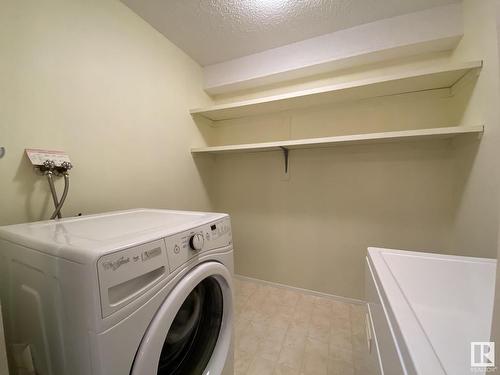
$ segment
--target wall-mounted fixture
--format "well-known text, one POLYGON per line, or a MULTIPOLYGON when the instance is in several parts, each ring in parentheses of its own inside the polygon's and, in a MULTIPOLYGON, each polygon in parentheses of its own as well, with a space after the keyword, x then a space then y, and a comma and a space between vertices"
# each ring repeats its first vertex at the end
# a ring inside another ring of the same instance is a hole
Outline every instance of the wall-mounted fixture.
POLYGON ((339 145, 370 144, 394 142, 406 142, 414 140, 452 138, 464 135, 476 134, 480 137, 484 131, 484 125, 478 125, 474 126, 462 126, 422 129, 407 130, 345 135, 319 138, 297 139, 281 141, 255 143, 253 144, 240 144, 217 146, 213 146, 191 149, 192 155, 209 154, 226 154, 240 152, 253 152, 282 151, 284 159, 284 171, 287 176, 289 172, 289 158, 291 150, 334 147, 339 145))
POLYGON ((6 151, 5 147, 1 146, 0 147, 0 159, 4 157, 6 152, 6 151))
MULTIPOLYGON (((464 86, 460 82, 466 79, 476 79, 483 65, 481 60, 460 62, 447 65, 438 64, 420 69, 411 69, 391 74, 338 83, 280 94, 214 105, 204 108, 191 109, 190 112, 195 120, 201 118, 212 121, 215 126, 218 122, 308 108, 330 104, 359 101, 365 99, 384 97, 428 91, 446 89, 451 97, 464 86)), ((403 126, 400 130, 390 129, 376 133, 366 133, 343 135, 333 135, 317 138, 306 138, 243 144, 243 143, 191 148, 191 154, 216 154, 240 152, 282 151, 285 177, 289 178, 290 165, 289 160, 292 150, 317 148, 334 147, 338 145, 380 143, 416 140, 432 138, 451 138, 462 135, 475 134, 481 136, 484 130, 484 125, 457 124, 455 126, 409 129, 403 126)))
POLYGON ((68 156, 65 152, 61 151, 34 149, 25 149, 26 153, 29 159, 35 167, 36 171, 47 177, 55 209, 50 218, 53 219, 62 217, 61 211, 67 196, 69 189, 69 171, 73 167, 68 156), (60 200, 59 200, 54 183, 54 176, 64 176, 64 189, 60 200))
POLYGON ((286 176, 288 174, 289 162, 289 149, 285 147, 281 146, 279 147, 282 149, 284 158, 284 172, 286 176))

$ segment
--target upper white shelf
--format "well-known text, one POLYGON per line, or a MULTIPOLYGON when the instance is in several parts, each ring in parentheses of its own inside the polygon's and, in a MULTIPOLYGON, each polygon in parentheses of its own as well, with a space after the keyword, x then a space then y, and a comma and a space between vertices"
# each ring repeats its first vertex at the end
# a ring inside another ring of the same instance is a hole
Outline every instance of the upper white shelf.
POLYGON ((461 126, 411 130, 385 132, 360 134, 318 138, 314 138, 261 143, 229 145, 225 146, 215 146, 200 148, 191 148, 192 154, 201 154, 206 153, 213 154, 217 154, 233 152, 250 152, 273 151, 287 149, 310 148, 321 148, 344 144, 384 143, 389 142, 411 140, 416 140, 428 138, 451 138, 459 135, 468 134, 481 134, 484 130, 484 125, 478 126, 461 126))
POLYGON ((204 108, 190 110, 191 115, 200 115, 214 121, 244 117, 261 114, 277 112, 348 100, 355 100, 427 90, 450 88, 471 70, 481 68, 483 61, 472 61, 444 66, 434 67, 389 75, 337 84, 283 94, 213 106, 204 108))

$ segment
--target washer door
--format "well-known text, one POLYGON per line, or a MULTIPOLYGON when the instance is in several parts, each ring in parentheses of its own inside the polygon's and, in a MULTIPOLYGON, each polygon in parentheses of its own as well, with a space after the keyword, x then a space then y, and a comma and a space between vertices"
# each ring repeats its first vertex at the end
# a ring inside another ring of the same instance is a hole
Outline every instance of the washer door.
POLYGON ((218 262, 209 262, 198 266, 182 278, 165 300, 150 324, 137 352, 131 372, 132 375, 187 375, 217 375, 222 372, 229 352, 232 334, 232 285, 230 272, 218 262))

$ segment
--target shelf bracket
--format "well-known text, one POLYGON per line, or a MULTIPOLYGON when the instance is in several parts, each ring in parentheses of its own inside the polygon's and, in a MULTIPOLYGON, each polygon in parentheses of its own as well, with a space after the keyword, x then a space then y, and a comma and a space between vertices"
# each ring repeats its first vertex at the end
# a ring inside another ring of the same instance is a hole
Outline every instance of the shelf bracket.
POLYGON ((284 164, 285 174, 288 174, 289 158, 289 150, 286 148, 282 146, 279 147, 282 149, 284 158, 284 164))

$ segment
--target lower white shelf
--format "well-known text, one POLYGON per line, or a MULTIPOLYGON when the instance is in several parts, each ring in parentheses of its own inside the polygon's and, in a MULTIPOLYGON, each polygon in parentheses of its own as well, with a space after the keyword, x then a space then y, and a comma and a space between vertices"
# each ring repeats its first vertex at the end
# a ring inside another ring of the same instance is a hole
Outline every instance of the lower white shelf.
POLYGON ((282 141, 247 144, 242 144, 196 148, 191 149, 192 154, 215 154, 235 152, 254 152, 273 151, 286 149, 313 148, 319 148, 332 147, 337 145, 350 144, 384 143, 391 142, 416 140, 434 138, 450 138, 466 134, 482 134, 484 131, 484 125, 477 126, 465 126, 447 127, 424 129, 371 133, 350 135, 329 137, 302 139, 282 141))

